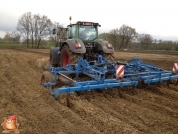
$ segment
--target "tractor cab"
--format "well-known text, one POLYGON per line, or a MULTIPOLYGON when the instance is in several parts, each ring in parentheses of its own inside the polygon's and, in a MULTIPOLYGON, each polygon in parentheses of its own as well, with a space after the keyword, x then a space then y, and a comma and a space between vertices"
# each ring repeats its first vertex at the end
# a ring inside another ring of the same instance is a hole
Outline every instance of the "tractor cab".
POLYGON ((101 26, 97 23, 91 22, 84 22, 78 21, 78 22, 71 24, 66 27, 68 27, 67 30, 68 28, 67 33, 67 38, 70 39, 76 39, 74 38, 80 39, 84 42, 89 41, 93 41, 97 39, 98 39, 98 26, 101 26))

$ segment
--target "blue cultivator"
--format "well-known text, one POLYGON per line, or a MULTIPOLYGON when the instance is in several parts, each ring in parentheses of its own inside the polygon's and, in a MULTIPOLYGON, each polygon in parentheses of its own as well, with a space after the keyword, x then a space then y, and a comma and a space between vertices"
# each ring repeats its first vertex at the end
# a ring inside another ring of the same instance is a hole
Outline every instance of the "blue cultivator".
POLYGON ((78 62, 76 65, 72 65, 68 64, 65 68, 61 67, 51 67, 50 69, 50 73, 55 77, 51 77, 51 78, 46 84, 44 81, 45 77, 46 76, 42 75, 42 84, 46 87, 50 87, 51 91, 51 95, 56 99, 58 99, 61 93, 68 93, 79 91, 88 91, 96 89, 106 89, 115 87, 119 87, 130 86, 135 87, 140 83, 147 85, 154 83, 159 83, 163 81, 166 81, 169 86, 169 82, 175 79, 177 79, 176 85, 177 83, 178 85, 178 74, 174 73, 178 70, 171 71, 167 71, 157 67, 156 66, 147 64, 142 61, 138 58, 133 59, 129 61, 126 63, 114 62, 110 62, 104 58, 100 55, 99 54, 97 61, 88 62, 80 57, 79 56, 78 62), (83 77, 84 75, 85 79, 87 75, 87 80, 81 81, 81 77, 83 77))

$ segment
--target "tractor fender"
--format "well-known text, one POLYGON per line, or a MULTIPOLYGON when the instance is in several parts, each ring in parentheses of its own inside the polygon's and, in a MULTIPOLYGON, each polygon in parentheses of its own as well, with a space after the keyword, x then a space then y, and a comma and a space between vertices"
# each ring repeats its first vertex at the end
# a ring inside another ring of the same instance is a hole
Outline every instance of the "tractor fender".
POLYGON ((50 49, 50 63, 53 67, 54 66, 59 64, 59 47, 55 47, 54 49, 54 47, 50 49))
MULTIPOLYGON (((62 44, 63 47, 64 44, 68 44, 69 47, 72 52, 77 53, 86 53, 86 49, 84 43, 80 40, 79 40, 70 39, 66 41, 62 44), (77 43, 80 43, 81 47, 82 48, 76 48, 75 44, 77 43)), ((62 48, 62 47, 61 46, 61 48, 62 48)))
POLYGON ((103 50, 105 54, 106 53, 114 53, 114 47, 112 48, 108 48, 108 46, 109 42, 102 39, 100 39, 96 42, 98 45, 98 50, 103 50))

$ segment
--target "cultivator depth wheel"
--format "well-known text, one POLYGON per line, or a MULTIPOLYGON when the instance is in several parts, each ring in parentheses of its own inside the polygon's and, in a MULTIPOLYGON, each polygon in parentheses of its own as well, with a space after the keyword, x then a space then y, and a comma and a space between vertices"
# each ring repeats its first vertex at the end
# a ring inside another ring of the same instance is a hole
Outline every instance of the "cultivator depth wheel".
POLYGON ((48 71, 44 71, 41 77, 41 83, 39 84, 44 85, 42 84, 52 81, 50 82, 54 82, 54 80, 55 80, 53 75, 48 71))

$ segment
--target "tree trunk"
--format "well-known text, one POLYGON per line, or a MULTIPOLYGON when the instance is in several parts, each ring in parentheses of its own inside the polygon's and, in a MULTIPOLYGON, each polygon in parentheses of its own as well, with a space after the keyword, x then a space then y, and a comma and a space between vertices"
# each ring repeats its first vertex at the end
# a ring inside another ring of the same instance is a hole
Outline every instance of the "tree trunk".
POLYGON ((38 42, 37 36, 35 36, 35 48, 37 48, 37 40, 38 42))
POLYGON ((119 48, 120 49, 121 49, 124 43, 124 38, 122 38, 121 44, 119 48))
POLYGON ((27 48, 29 48, 29 41, 27 37, 27 48))
POLYGON ((125 48, 123 49, 127 49, 128 41, 126 41, 125 44, 125 48))
POLYGON ((32 36, 31 34, 32 44, 32 48, 34 48, 34 40, 33 33, 33 29, 32 32, 32 36))
POLYGON ((37 49, 38 47, 39 49, 40 41, 41 43, 41 38, 39 38, 38 43, 37 49))
POLYGON ((148 44, 145 44, 145 49, 147 49, 148 44))

